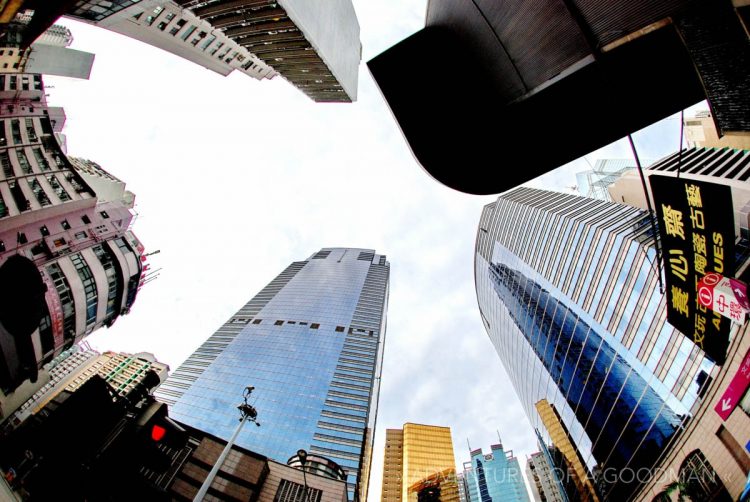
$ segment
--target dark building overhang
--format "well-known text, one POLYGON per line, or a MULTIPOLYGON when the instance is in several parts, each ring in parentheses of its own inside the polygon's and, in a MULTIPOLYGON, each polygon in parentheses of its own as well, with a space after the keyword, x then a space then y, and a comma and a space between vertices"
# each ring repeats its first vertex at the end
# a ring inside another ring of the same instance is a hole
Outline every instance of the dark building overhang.
POLYGON ((429 0, 426 27, 367 63, 417 160, 432 177, 449 187, 468 193, 487 194, 500 192, 529 180, 708 97, 721 130, 750 130, 747 110, 749 71, 747 37, 729 0, 713 2, 681 0, 620 0, 600 3, 586 0, 497 1, 429 0))

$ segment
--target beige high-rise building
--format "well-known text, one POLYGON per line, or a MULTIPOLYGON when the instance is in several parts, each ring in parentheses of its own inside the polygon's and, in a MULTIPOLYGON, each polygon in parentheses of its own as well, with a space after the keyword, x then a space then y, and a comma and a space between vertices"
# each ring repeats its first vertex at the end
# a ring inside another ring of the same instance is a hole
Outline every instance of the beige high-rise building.
POLYGON ((386 434, 386 443, 383 475, 382 502, 458 502, 459 498, 454 455, 450 428, 446 427, 418 424, 406 423, 402 429, 387 429, 386 434))
POLYGON ((723 136, 719 136, 717 128, 710 111, 706 110, 697 112, 693 117, 684 119, 684 132, 688 147, 724 148, 726 147, 744 150, 750 149, 750 132, 738 132, 734 131, 726 132, 723 136))

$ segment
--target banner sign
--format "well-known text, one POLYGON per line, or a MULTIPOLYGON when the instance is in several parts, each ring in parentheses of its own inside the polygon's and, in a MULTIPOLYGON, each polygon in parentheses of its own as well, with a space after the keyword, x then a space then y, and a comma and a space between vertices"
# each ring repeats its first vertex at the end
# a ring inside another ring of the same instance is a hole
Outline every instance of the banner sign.
POLYGON ((698 299, 701 304, 740 324, 744 324, 747 314, 750 313, 750 305, 747 294, 747 285, 743 282, 736 279, 725 277, 719 274, 711 272, 705 275, 698 283, 698 299))
POLYGON ((714 409, 720 416, 722 420, 726 421, 743 396, 750 383, 750 350, 748 350, 740 365, 739 369, 732 379, 728 387, 717 404, 714 409))
POLYGON ((699 302, 697 293, 699 280, 709 272, 734 275, 734 213, 730 187, 701 181, 656 175, 649 176, 659 229, 662 255, 665 270, 667 319, 670 324, 694 341, 710 359, 721 366, 725 361, 731 322, 719 312, 713 312, 699 302))
POLYGON ((52 279, 41 266, 39 270, 43 281, 47 287, 45 298, 48 307, 55 347, 59 347, 64 345, 64 331, 63 329, 64 315, 61 302, 56 288, 52 279))

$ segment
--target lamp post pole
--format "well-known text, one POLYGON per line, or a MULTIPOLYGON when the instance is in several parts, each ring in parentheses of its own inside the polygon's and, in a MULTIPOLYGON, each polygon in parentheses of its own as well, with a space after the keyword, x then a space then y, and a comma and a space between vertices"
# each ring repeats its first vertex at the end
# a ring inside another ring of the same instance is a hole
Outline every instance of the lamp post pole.
POLYGON ((304 482, 303 495, 303 502, 308 502, 307 497, 307 493, 308 489, 306 479, 306 472, 305 465, 306 461, 307 453, 304 449, 301 449, 296 452, 302 466, 303 478, 304 482))
POLYGON ((247 400, 254 389, 251 385, 245 388, 243 395, 244 402, 238 406, 241 415, 239 424, 222 452, 206 478, 204 482, 194 498, 192 502, 202 502, 207 492, 220 468, 223 464, 231 449, 245 422, 249 420, 259 426, 261 425, 257 420, 257 412, 254 407, 248 404, 247 400))

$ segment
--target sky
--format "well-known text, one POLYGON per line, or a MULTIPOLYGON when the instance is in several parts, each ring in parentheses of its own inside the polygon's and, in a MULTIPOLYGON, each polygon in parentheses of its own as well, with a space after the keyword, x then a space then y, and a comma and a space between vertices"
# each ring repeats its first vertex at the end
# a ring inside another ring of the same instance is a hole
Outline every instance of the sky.
MULTIPOLYGON (((316 104, 280 77, 260 82, 236 72, 224 77, 153 47, 107 31, 68 20, 60 21, 74 32, 73 48, 97 54, 89 81, 46 77, 50 105, 65 106, 68 154, 91 159, 122 180, 136 196, 134 231, 148 251, 161 251, 147 260, 160 275, 141 290, 130 314, 87 338, 95 350, 148 351, 174 369, 199 345, 292 261, 305 259, 322 247, 364 247, 387 255, 391 265, 388 319, 370 498, 379 501, 385 430, 411 422, 451 426, 457 467, 469 459, 468 447, 488 449, 498 438, 522 460, 537 449, 533 431, 479 318, 473 276, 475 234, 482 207, 497 197, 461 194, 436 182, 417 164, 364 63, 425 25, 425 0, 355 0, 363 47, 356 104, 316 104)), ((575 184, 574 173, 588 169, 599 158, 632 158, 627 141, 621 140, 529 183, 533 186, 566 191, 575 184)), ((658 159, 679 149, 679 114, 633 135, 641 158, 658 159)), ((541 125, 535 135, 555 134, 554 126, 541 125)))

